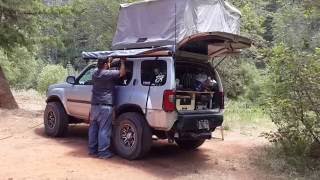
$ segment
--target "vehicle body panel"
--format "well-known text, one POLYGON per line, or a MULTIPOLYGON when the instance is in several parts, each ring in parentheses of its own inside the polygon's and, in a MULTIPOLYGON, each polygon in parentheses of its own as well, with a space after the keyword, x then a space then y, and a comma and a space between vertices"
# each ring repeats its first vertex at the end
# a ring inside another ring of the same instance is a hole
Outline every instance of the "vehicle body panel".
MULTIPOLYGON (((129 58, 128 61, 133 61, 133 73, 131 81, 125 86, 116 86, 114 93, 114 108, 116 109, 126 105, 139 107, 145 115, 149 125, 153 128, 157 130, 169 131, 178 119, 178 112, 165 112, 162 107, 163 101, 163 92, 166 90, 174 90, 176 85, 175 82, 175 62, 172 56, 168 57, 157 57, 135 58, 129 58), (145 61, 155 61, 159 60, 166 61, 167 65, 167 82, 162 86, 150 86, 150 92, 148 97, 149 86, 142 85, 141 78, 141 63, 145 61)), ((92 89, 92 85, 68 84, 64 83, 63 86, 49 89, 48 97, 56 95, 62 100, 65 108, 68 115, 81 119, 85 122, 88 122, 91 103, 92 89)), ((88 70, 96 67, 93 65, 89 65, 81 72, 76 81, 88 70)), ((222 84, 219 89, 222 90, 222 84)), ((218 80, 220 84, 220 77, 218 80)))

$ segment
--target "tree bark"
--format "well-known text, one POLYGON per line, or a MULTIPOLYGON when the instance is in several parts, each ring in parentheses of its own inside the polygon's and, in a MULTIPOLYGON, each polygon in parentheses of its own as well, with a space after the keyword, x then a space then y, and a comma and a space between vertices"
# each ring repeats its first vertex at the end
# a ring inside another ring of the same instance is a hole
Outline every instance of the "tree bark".
POLYGON ((18 107, 18 105, 14 98, 14 97, 10 89, 9 83, 8 82, 0 65, 0 108, 11 109, 17 109, 18 107))

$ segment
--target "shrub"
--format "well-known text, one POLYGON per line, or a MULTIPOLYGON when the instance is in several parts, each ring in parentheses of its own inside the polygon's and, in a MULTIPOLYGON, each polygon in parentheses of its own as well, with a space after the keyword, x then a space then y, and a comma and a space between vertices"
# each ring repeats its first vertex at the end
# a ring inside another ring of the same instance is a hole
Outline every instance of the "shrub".
POLYGON ((264 104, 264 100, 265 96, 264 88, 266 79, 267 76, 265 75, 263 70, 261 70, 257 69, 255 65, 251 63, 245 62, 244 62, 240 65, 239 74, 240 74, 239 78, 241 78, 243 82, 244 86, 244 94, 242 95, 244 99, 249 100, 248 102, 250 102, 256 105, 259 105, 264 104))
POLYGON ((281 145, 286 154, 294 156, 305 156, 309 155, 310 149, 315 142, 320 143, 320 90, 320 51, 318 48, 313 55, 308 55, 303 52, 295 51, 286 47, 283 45, 279 45, 273 48, 269 66, 270 80, 269 85, 268 103, 269 113, 272 120, 278 128, 277 132, 268 134, 268 138, 273 142, 275 142, 281 145))
POLYGON ((263 71, 256 68, 255 64, 247 62, 249 60, 243 59, 230 58, 226 60, 218 66, 218 71, 220 75, 223 82, 224 90, 227 96, 232 99, 238 99, 242 97, 256 104, 261 104, 261 98, 263 94, 263 89, 265 78, 263 71))
POLYGON ((66 77, 68 73, 66 69, 63 66, 59 65, 47 65, 47 66, 43 68, 42 72, 40 74, 37 82, 38 82, 37 90, 42 93, 44 93, 51 84, 54 84, 59 82, 63 82, 66 77))

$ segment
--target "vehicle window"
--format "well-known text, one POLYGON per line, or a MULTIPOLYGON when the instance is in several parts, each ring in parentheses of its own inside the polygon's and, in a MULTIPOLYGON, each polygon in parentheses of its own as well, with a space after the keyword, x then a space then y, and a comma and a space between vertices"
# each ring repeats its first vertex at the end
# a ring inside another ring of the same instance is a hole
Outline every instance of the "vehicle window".
MULTIPOLYGON (((129 85, 130 81, 131 82, 133 75, 133 62, 131 61, 127 61, 125 62, 126 72, 126 76, 123 78, 121 78, 118 84, 120 86, 125 86, 129 85)), ((120 63, 118 63, 116 64, 114 69, 115 69, 119 70, 120 68, 120 63)))
MULTIPOLYGON (((123 78, 118 81, 120 82, 116 83, 121 86, 126 86, 131 82, 133 75, 133 62, 131 61, 126 61, 126 77, 123 78)), ((97 67, 93 66, 84 73, 79 79, 79 85, 93 85, 92 78, 93 73, 96 68, 97 67)), ((120 63, 115 63, 111 69, 115 70, 119 70, 120 68, 120 63)))
POLYGON ((83 74, 82 75, 79 79, 79 81, 78 81, 80 85, 93 85, 92 78, 92 74, 93 74, 96 67, 94 66, 93 66, 90 68, 83 74))
POLYGON ((148 86, 151 84, 153 86, 161 86, 165 84, 167 79, 167 65, 166 61, 160 60, 156 60, 152 61, 148 60, 147 61, 143 61, 141 65, 141 81, 142 85, 147 86, 148 86))

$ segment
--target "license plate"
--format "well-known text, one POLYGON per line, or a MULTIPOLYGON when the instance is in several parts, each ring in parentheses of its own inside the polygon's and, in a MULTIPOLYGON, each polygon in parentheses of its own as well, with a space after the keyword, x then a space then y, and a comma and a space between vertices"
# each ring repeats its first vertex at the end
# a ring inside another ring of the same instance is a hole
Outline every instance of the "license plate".
POLYGON ((198 123, 198 129, 201 130, 205 129, 208 130, 210 129, 209 120, 199 120, 198 123))

